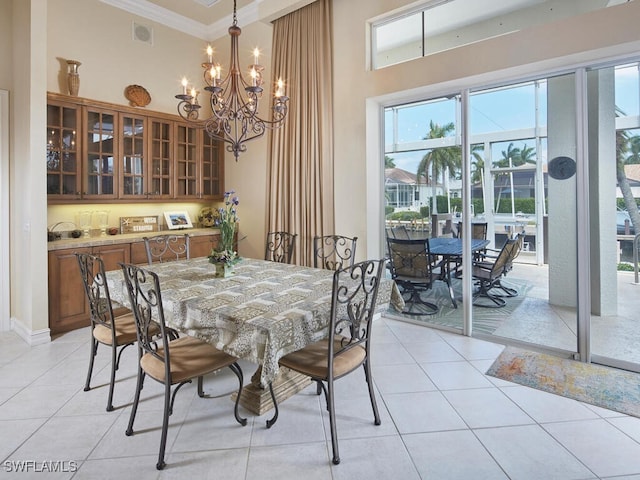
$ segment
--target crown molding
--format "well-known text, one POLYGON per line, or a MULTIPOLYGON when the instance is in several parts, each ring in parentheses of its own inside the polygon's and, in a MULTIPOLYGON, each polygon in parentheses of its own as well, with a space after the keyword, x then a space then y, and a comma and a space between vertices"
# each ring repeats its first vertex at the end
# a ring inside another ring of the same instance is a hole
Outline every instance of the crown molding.
MULTIPOLYGON (((159 6, 147 0, 100 0, 101 2, 166 26, 192 36, 209 41, 225 36, 229 27, 232 23, 233 17, 231 12, 226 16, 220 20, 211 24, 207 25, 179 14, 174 11, 159 6)), ((260 1, 256 1, 237 11, 237 17, 242 20, 241 25, 247 25, 259 20, 258 7, 260 1)))

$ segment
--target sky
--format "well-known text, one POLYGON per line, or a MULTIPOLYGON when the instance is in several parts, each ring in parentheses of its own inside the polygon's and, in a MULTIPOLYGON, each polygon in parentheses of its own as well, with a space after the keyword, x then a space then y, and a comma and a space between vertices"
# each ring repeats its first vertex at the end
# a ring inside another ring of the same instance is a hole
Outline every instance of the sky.
MULTIPOLYGON (((470 94, 470 132, 472 136, 492 132, 503 132, 535 126, 536 88, 532 81, 505 88, 482 91, 470 94)), ((430 121, 443 125, 451 122, 455 124, 457 99, 438 98, 432 101, 416 103, 398 108, 398 143, 419 141, 428 134, 430 121)), ((637 64, 616 69, 615 94, 616 105, 627 115, 640 115, 640 80, 637 64)), ((388 153, 394 160, 396 167, 415 173, 418 165, 426 151, 388 153)), ((547 113, 546 90, 546 81, 540 81, 539 86, 539 120, 541 125, 546 125, 547 113)), ((385 145, 393 144, 393 115, 390 108, 385 111, 385 145)), ((501 152, 507 150, 509 141, 492 145, 492 157, 494 161, 503 157, 501 152)), ((536 148, 534 139, 513 140, 514 147, 522 149, 524 145, 536 148)))

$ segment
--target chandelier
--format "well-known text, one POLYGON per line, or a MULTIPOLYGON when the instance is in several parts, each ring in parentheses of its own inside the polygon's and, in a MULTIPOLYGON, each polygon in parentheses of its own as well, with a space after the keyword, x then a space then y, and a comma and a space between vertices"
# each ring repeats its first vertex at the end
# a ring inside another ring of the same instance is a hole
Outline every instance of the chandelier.
POLYGON ((284 95, 284 85, 282 80, 278 79, 271 109, 272 119, 266 120, 258 116, 259 102, 262 96, 263 75, 264 67, 259 64, 259 49, 253 51, 254 62, 248 69, 250 80, 245 80, 239 67, 238 38, 242 31, 237 24, 236 9, 236 0, 234 0, 233 15, 233 22, 228 31, 231 38, 231 49, 229 70, 224 78, 221 78, 222 71, 221 64, 214 62, 212 46, 207 47, 208 62, 202 63, 204 71, 204 89, 208 94, 212 114, 208 119, 199 120, 199 111, 201 106, 198 102, 198 92, 192 86, 189 90, 187 78, 182 79, 182 93, 177 95, 179 115, 185 120, 200 125, 210 137, 228 143, 226 149, 234 154, 236 162, 240 153, 247 150, 246 142, 263 136, 267 128, 274 129, 282 126, 288 111, 288 97, 284 95))

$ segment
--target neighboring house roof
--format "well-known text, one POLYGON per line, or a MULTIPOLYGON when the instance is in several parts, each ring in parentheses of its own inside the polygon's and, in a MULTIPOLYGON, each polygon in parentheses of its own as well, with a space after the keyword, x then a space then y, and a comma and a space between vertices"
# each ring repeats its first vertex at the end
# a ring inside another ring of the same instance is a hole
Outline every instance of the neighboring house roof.
POLYGON ((632 183, 636 184, 640 183, 640 164, 633 164, 629 165, 625 165, 624 169, 627 179, 632 183))
POLYGON ((385 168, 385 179, 386 183, 412 184, 410 185, 416 184, 416 175, 409 172, 405 170, 398 168, 385 168))

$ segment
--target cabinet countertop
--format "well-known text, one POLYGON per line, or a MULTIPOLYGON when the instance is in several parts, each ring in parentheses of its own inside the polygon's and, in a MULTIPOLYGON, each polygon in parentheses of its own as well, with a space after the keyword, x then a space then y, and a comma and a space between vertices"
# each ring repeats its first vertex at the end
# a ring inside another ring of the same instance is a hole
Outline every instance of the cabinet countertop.
POLYGON ((60 250, 64 249, 89 247, 129 243, 142 242, 144 236, 153 236, 163 234, 173 234, 180 235, 187 233, 191 237, 219 234, 219 229, 215 228, 193 228, 195 229, 174 230, 168 231, 121 234, 113 235, 74 238, 66 238, 48 242, 48 251, 60 250))

